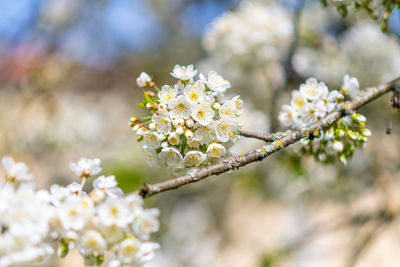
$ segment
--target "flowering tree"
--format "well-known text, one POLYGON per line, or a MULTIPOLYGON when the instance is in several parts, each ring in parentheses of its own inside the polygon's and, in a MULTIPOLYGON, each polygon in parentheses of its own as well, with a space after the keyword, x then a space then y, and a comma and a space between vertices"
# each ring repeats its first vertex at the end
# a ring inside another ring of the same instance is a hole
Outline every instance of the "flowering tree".
MULTIPOLYGON (((205 71, 201 72, 193 65, 176 65, 169 74, 177 81, 172 84, 157 85, 156 79, 143 71, 136 80, 138 87, 143 89, 143 101, 138 105, 147 115, 130 117, 130 125, 142 147, 143 156, 151 167, 172 169, 175 177, 153 184, 146 183, 135 193, 123 194, 114 176, 96 176, 89 191, 87 181, 102 172, 101 160, 84 158, 70 164, 70 168, 77 176, 78 181, 65 186, 53 185, 47 190, 37 190, 32 175, 26 164, 3 156, 2 163, 7 173, 0 187, 0 266, 24 266, 43 263, 45 259, 54 254, 64 258, 70 251, 77 250, 84 260, 85 265, 130 266, 142 266, 151 260, 161 245, 149 240, 160 228, 158 208, 145 209, 142 202, 145 198, 217 175, 235 170, 257 161, 261 161, 285 148, 292 149, 299 157, 311 156, 318 162, 330 164, 337 161, 347 166, 356 150, 365 147, 372 132, 366 126, 367 118, 358 111, 370 102, 387 94, 391 94, 390 108, 400 110, 399 87, 400 46, 396 37, 382 33, 375 22, 358 22, 341 33, 337 40, 328 34, 329 26, 313 27, 316 19, 305 11, 303 1, 290 12, 279 3, 263 3, 259 1, 245 1, 234 11, 225 13, 209 25, 202 40, 210 58, 199 63, 205 71), (271 132, 260 132, 244 127, 241 123, 246 111, 246 100, 229 89, 236 83, 254 88, 252 94, 260 97, 254 101, 267 107, 264 111, 271 121, 271 132), (265 143, 250 152, 236 153, 230 151, 231 147, 241 142, 244 138, 258 139, 265 143), (369 68, 364 69, 370 58, 377 58, 369 68), (284 92, 298 80, 295 90, 284 92), (369 83, 381 84, 373 87, 363 88, 369 83), (361 79, 354 77, 353 72, 361 73, 361 79), (260 88, 264 88, 265 95, 260 94, 260 88), (249 76, 243 80, 243 73, 249 76)), ((365 9, 372 18, 381 22, 385 30, 390 13, 399 5, 397 1, 382 1, 381 5, 371 1, 322 1, 324 5, 334 5, 343 16, 352 10, 365 9)), ((336 15, 318 7, 323 14, 337 19, 336 15)), ((357 261, 357 252, 350 266, 357 261)))

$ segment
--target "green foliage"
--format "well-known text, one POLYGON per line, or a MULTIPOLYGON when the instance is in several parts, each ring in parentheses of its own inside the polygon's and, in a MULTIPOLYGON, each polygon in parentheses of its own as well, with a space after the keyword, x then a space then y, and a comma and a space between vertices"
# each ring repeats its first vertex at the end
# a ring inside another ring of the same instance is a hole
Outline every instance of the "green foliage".
POLYGON ((104 169, 108 170, 105 175, 115 175, 116 179, 118 182, 120 188, 126 193, 135 191, 139 189, 141 185, 145 182, 149 182, 153 180, 152 177, 153 177, 152 173, 147 172, 139 166, 135 165, 130 166, 117 164, 104 169))
MULTIPOLYGON (((349 9, 362 10, 366 11, 371 18, 376 21, 380 22, 380 26, 383 31, 387 31, 387 23, 389 18, 391 14, 395 8, 400 8, 400 0, 384 0, 381 4, 377 4, 375 0, 356 0, 352 1, 347 1, 347 3, 336 5, 338 12, 345 18, 349 13, 349 9)), ((321 2, 324 6, 328 6, 329 1, 325 0, 321 0, 321 2)))

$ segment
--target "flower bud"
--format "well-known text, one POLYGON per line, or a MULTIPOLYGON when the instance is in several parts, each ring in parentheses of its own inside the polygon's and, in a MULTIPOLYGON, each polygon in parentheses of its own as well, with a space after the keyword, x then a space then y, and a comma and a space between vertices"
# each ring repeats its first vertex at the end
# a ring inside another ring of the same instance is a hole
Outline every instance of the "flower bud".
POLYGON ((147 109, 151 109, 151 105, 152 107, 151 103, 147 103, 146 106, 147 109))
POLYGON ((179 127, 176 129, 176 133, 179 135, 181 135, 185 132, 184 131, 183 127, 179 127))
POLYGON ((340 154, 339 160, 345 165, 347 165, 347 160, 346 155, 342 154, 341 156, 340 154))
POLYGON ((338 94, 336 99, 338 103, 340 103, 344 101, 344 95, 339 93, 340 94, 338 94))
POLYGON ((364 117, 362 114, 354 113, 352 113, 351 116, 354 121, 358 123, 365 123, 366 121, 365 115, 364 117))
POLYGON ((344 136, 345 134, 343 130, 341 129, 336 129, 335 134, 335 136, 340 138, 344 136))
POLYGON ((371 136, 372 133, 371 132, 369 129, 363 129, 362 128, 361 133, 364 137, 368 137, 371 136))
POLYGON ((187 129, 185 132, 185 135, 187 139, 192 139, 193 137, 193 132, 191 130, 187 129))
POLYGON ((167 138, 166 137, 165 134, 161 133, 160 133, 157 135, 158 139, 158 140, 163 141, 167 138))
POLYGON ((326 139, 330 140, 334 139, 334 132, 332 128, 328 129, 325 133, 325 135, 326 139))
POLYGON ((347 131, 347 136, 352 140, 354 141, 358 139, 356 133, 350 130, 347 131))
POLYGON ((154 92, 150 91, 146 91, 145 94, 149 96, 153 96, 156 94, 154 92))
POLYGON ((190 119, 186 120, 186 125, 190 128, 194 126, 194 122, 193 119, 189 118, 190 119))
POLYGON ((163 103, 160 103, 158 106, 158 110, 161 111, 163 111, 167 110, 167 105, 163 103))
POLYGON ((220 108, 220 104, 218 103, 214 103, 212 107, 214 108, 212 109, 219 110, 220 108))
POLYGON ((180 127, 184 126, 185 122, 182 118, 178 118, 178 119, 173 120, 173 125, 178 128, 179 127, 180 127))
POLYGON ((338 153, 342 152, 343 150, 343 143, 339 141, 335 141, 337 142, 334 142, 333 147, 334 151, 338 153))

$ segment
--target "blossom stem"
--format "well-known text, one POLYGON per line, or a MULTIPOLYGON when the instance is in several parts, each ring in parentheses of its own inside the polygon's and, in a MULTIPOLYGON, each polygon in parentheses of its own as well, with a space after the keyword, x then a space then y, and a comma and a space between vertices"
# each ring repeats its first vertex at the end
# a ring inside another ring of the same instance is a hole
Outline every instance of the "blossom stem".
POLYGON ((154 84, 155 85, 151 87, 154 88, 156 91, 160 92, 160 89, 154 84))
POLYGON ((86 175, 85 177, 82 177, 81 180, 81 184, 80 182, 81 187, 81 191, 83 191, 83 189, 86 183, 87 179, 86 175))

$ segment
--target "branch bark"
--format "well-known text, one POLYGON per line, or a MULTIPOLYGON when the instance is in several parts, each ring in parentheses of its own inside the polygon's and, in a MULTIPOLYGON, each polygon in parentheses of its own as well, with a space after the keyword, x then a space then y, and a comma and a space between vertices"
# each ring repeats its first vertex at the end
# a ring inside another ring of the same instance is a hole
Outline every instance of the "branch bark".
MULTIPOLYGON (((350 112, 352 112, 390 91, 395 89, 397 85, 400 86, 400 77, 390 82, 377 87, 369 88, 358 97, 350 101, 347 101, 339 105, 338 108, 319 121, 313 124, 298 130, 288 132, 281 138, 258 149, 244 155, 232 156, 216 164, 202 168, 193 173, 188 174, 158 183, 154 184, 144 184, 138 193, 144 198, 166 191, 178 188, 186 184, 197 182, 210 176, 216 175, 240 168, 254 162, 263 160, 270 155, 296 142, 305 137, 309 136, 315 132, 328 127, 334 124, 338 120, 350 112)), ((242 131, 241 134, 248 137, 261 138, 261 140, 266 140, 273 141, 268 138, 270 134, 265 135, 242 131)))
POLYGON ((239 131, 239 135, 246 137, 253 138, 265 141, 266 142, 271 142, 276 140, 279 138, 278 135, 270 133, 261 133, 244 130, 239 131))

